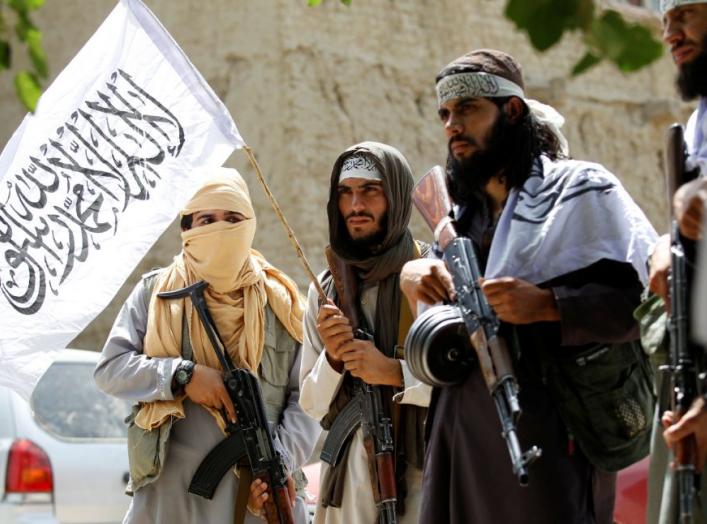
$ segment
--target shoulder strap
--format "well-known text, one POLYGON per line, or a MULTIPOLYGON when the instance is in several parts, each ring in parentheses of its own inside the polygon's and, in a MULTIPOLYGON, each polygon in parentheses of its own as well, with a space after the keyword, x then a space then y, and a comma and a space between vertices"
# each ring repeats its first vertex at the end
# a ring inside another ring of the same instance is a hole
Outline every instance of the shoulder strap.
MULTIPOLYGON (((149 313, 149 307, 155 286, 157 281, 157 277, 162 269, 155 269, 143 275, 142 278, 144 282, 143 297, 146 311, 149 313)), ((181 347, 182 358, 189 360, 193 360, 193 351, 190 340, 187 318, 183 318, 182 321, 182 349, 181 347)))
POLYGON ((246 467, 238 467, 239 475, 233 524, 243 524, 245 520, 247 507, 250 491, 250 485, 252 481, 252 472, 250 468, 246 467))
MULTIPOLYGON (((407 335, 414 319, 408 302, 405 297, 401 297, 400 306, 397 343, 395 347, 395 358, 404 359, 404 346, 407 335)), ((420 258, 422 255, 422 251, 426 245, 416 240, 414 241, 414 252, 412 260, 420 258)))

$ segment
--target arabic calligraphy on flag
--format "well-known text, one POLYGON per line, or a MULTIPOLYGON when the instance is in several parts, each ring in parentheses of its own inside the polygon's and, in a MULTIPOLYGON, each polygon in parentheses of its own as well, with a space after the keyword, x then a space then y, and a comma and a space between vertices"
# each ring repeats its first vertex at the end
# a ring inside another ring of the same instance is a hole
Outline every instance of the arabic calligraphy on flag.
POLYGON ((41 97, 35 114, 26 117, 0 156, 0 358, 0 383, 27 395, 50 360, 50 351, 64 346, 108 304, 123 282, 199 185, 200 178, 209 168, 222 165, 235 148, 245 145, 228 111, 154 15, 138 0, 122 0, 78 54, 41 97))

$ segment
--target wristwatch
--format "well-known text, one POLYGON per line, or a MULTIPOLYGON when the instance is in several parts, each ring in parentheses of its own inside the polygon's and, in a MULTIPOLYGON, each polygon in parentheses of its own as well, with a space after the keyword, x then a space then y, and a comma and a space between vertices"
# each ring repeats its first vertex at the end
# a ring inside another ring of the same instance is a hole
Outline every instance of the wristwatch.
POLYGON ((192 377, 195 365, 193 361, 187 360, 183 360, 177 367, 174 377, 175 384, 180 388, 184 388, 190 381, 192 377))

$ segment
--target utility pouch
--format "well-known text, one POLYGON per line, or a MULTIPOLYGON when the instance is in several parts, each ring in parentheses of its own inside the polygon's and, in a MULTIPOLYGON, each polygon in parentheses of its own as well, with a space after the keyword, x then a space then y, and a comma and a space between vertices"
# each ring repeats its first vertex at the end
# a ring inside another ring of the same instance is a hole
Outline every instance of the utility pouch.
POLYGON ((125 491, 129 496, 142 487, 155 481, 159 477, 166 454, 167 443, 173 422, 169 420, 153 430, 146 430, 138 426, 134 420, 140 410, 140 405, 134 405, 131 414, 124 420, 128 426, 128 454, 130 474, 130 481, 125 491))
POLYGON ((667 327, 667 314, 663 299, 657 295, 653 295, 643 301, 634 311, 633 315, 639 324, 641 336, 641 345, 646 352, 656 364, 663 364, 667 359, 669 348, 669 339, 667 327))
POLYGON ((655 405, 652 368, 638 341, 618 344, 598 344, 580 352, 565 355, 556 353, 545 363, 545 380, 551 395, 555 398, 561 417, 579 446, 591 463, 606 471, 617 471, 634 463, 647 455, 649 451, 652 419, 655 405))

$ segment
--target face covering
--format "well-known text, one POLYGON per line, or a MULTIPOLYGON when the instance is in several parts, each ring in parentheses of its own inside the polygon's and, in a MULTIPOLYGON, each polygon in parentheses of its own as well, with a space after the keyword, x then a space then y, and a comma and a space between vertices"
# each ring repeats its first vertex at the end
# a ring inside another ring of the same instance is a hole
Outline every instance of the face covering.
POLYGON ((249 256, 256 229, 256 218, 250 218, 234 224, 226 221, 221 221, 203 226, 193 228, 182 232, 182 237, 185 265, 193 271, 199 279, 205 280, 216 292, 226 293, 238 287, 241 272, 245 263, 249 256))

